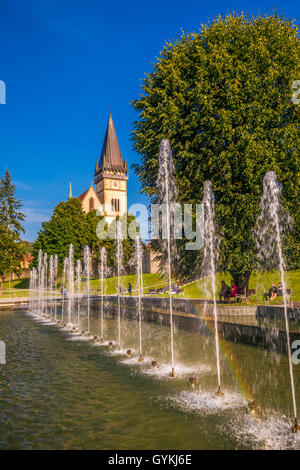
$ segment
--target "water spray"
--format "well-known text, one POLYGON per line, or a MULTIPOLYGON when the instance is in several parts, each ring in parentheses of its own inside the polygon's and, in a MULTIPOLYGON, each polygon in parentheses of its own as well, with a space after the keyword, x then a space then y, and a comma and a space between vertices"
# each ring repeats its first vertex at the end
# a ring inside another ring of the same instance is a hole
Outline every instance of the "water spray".
POLYGON ((261 264, 267 268, 274 267, 270 264, 279 261, 279 267, 281 275, 282 292, 283 298, 286 335, 289 369, 291 390, 295 424, 292 428, 292 432, 299 432, 299 427, 297 417, 297 411, 295 387, 293 369, 290 340, 289 324, 287 306, 287 297, 285 277, 285 264, 282 249, 281 237, 284 227, 290 225, 291 222, 289 218, 283 211, 280 202, 282 187, 277 180, 276 174, 272 171, 266 173, 263 182, 263 194, 260 201, 261 212, 256 223, 257 228, 255 232, 255 237, 261 264))

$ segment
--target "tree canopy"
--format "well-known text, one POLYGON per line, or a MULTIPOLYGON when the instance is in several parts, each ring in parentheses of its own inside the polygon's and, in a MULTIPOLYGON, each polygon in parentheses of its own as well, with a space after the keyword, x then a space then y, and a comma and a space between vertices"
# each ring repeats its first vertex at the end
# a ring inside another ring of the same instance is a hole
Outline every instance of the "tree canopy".
MULTIPOLYGON (((83 249, 86 244, 90 247, 94 261, 98 262, 99 258, 100 248, 104 246, 107 250, 108 264, 111 268, 115 266, 115 262, 114 239, 108 238, 103 240, 98 238, 97 233, 97 225, 104 217, 97 214, 96 210, 85 213, 82 208, 81 202, 76 198, 70 198, 65 202, 60 202, 55 208, 52 216, 50 220, 43 223, 33 247, 34 264, 37 263, 39 249, 51 256, 57 253, 60 266, 68 255, 69 246, 72 242, 74 249, 74 259, 82 258, 83 254, 83 249)), ((134 241, 129 238, 123 241, 124 264, 127 265, 133 253, 134 247, 134 241)), ((134 216, 127 214, 127 225, 133 221, 134 216)))
MULTIPOLYGON (((167 43, 154 65, 154 70, 144 78, 141 96, 132 103, 139 116, 133 126, 132 137, 135 149, 141 156, 141 163, 134 166, 144 192, 153 198, 158 167, 159 146, 162 139, 168 138, 172 147, 175 169, 175 177, 180 203, 201 203, 204 180, 212 180, 215 196, 218 229, 222 239, 219 269, 229 271, 240 287, 247 285, 251 270, 256 266, 252 233, 259 210, 259 200, 262 190, 263 177, 268 170, 275 171, 278 179, 283 185, 283 201, 286 209, 294 218, 294 231, 287 235, 286 253, 299 268, 299 213, 297 209, 299 198, 299 158, 300 138, 299 127, 300 107, 292 102, 292 83, 300 77, 300 45, 297 26, 292 21, 275 14, 263 16, 232 15, 216 18, 196 33, 182 35, 180 39, 167 43)), ((196 263, 194 253, 181 250, 182 271, 186 277, 193 275, 200 265, 201 252, 196 263)))

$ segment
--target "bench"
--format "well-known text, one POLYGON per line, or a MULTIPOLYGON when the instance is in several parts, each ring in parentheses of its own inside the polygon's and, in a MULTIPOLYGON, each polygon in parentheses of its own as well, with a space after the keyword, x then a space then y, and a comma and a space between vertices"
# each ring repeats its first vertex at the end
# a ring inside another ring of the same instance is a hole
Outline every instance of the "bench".
MULTIPOLYGON (((287 295, 288 299, 286 299, 290 301, 288 302, 292 302, 292 289, 286 289, 286 297, 287 295)), ((276 298, 279 297, 284 297, 281 295, 279 296, 278 294, 276 298)))
POLYGON ((289 295, 289 301, 292 302, 292 289, 286 289, 286 293, 288 297, 289 295))
POLYGON ((246 301, 244 302, 248 303, 247 293, 246 291, 246 287, 245 289, 238 291, 238 292, 235 298, 233 297, 232 297, 229 299, 234 299, 236 302, 241 301, 241 302, 246 301))
POLYGON ((156 289, 149 289, 148 294, 156 294, 157 293, 156 289))
MULTIPOLYGON (((287 300, 290 302, 292 302, 292 289, 287 288, 286 291, 287 300)), ((280 298, 284 297, 281 295, 277 295, 275 299, 280 298)), ((269 299, 266 300, 269 302, 269 299)), ((265 300, 264 297, 263 300, 265 300)))
POLYGON ((256 289, 248 289, 247 297, 251 300, 250 301, 252 300, 252 296, 255 297, 255 301, 257 301, 257 298, 256 289))
POLYGON ((179 288, 179 290, 173 294, 179 295, 180 294, 184 294, 184 289, 183 288, 179 288))
POLYGON ((158 288, 156 291, 157 294, 164 294, 165 291, 164 288, 158 288))

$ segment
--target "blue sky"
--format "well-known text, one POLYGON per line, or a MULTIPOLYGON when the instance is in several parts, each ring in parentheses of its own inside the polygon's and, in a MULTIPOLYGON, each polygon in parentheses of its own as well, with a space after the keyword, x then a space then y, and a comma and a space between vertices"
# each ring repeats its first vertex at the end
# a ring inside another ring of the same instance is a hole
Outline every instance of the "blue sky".
MULTIPOLYGON (((166 40, 171 40, 180 35, 181 31, 195 31, 210 18, 233 10, 253 13, 270 11, 276 7, 281 13, 299 20, 300 4, 294 0, 266 1, 217 1, 209 3, 196 0, 101 1, 91 0, 0 0, 0 42, 1 46, 0 79, 6 82, 7 104, 0 106, 0 174, 3 175, 7 165, 17 186, 17 196, 23 200, 26 218, 24 239, 34 240, 43 220, 47 220, 58 202, 67 199, 69 179, 72 179, 73 195, 77 196, 88 188, 93 178, 96 159, 99 159, 110 107, 116 128, 121 150, 130 165, 138 161, 138 157, 132 149, 130 133, 135 114, 130 105, 130 101, 139 95, 144 74, 151 71, 153 62, 161 50, 166 40)), ((128 188, 128 206, 137 202, 148 202, 139 192, 140 188, 131 170, 128 188)))

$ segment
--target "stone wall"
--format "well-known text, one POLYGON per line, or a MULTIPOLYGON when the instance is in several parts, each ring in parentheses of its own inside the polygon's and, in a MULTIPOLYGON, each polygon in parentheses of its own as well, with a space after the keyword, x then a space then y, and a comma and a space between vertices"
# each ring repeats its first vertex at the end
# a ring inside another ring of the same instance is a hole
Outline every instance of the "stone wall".
MULTIPOLYGON (((218 329, 220 338, 234 342, 246 344, 271 350, 275 352, 286 352, 286 334, 284 330, 263 321, 263 318, 268 318, 272 313, 269 306, 255 307, 257 306, 218 305, 218 329)), ((214 320, 213 316, 212 303, 196 299, 173 299, 173 316, 175 328, 184 329, 191 331, 199 332, 204 335, 214 335, 214 320)), ((158 323, 164 325, 170 325, 169 304, 169 298, 145 297, 142 300, 142 320, 158 323)), ((122 315, 126 315, 129 319, 138 319, 137 302, 137 298, 133 297, 123 296, 121 300, 122 315)), ((110 314, 117 315, 117 296, 107 296, 105 299, 110 314)), ((294 332, 289 335, 291 343, 296 339, 300 340, 300 332, 294 332)), ((278 316, 283 314, 278 306, 278 316)), ((290 315, 294 315, 291 308, 290 315)))

